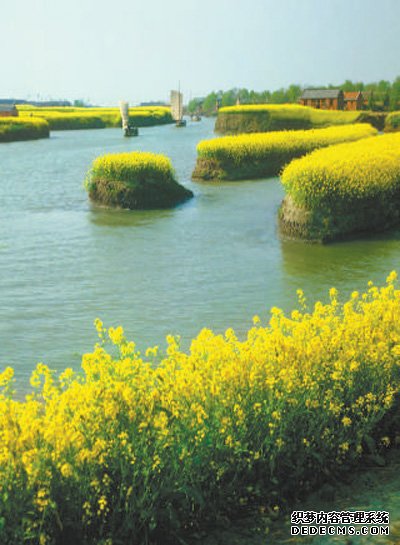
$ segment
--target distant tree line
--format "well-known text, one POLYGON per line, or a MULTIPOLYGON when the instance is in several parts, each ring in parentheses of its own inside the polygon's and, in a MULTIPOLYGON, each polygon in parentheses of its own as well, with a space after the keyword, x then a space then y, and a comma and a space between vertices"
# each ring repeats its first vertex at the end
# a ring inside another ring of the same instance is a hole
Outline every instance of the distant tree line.
MULTIPOLYGON (((234 88, 227 91, 213 91, 205 97, 199 98, 193 98, 189 103, 187 109, 190 114, 198 113, 204 115, 214 115, 219 107, 230 106, 237 104, 259 104, 263 103, 270 104, 297 103, 305 87, 293 84, 286 88, 281 88, 272 92, 268 90, 259 92, 242 88, 234 88)), ((377 111, 387 111, 400 110, 400 75, 392 82, 384 80, 372 83, 354 82, 348 79, 342 85, 314 86, 306 88, 331 89, 341 89, 344 91, 363 91, 366 95, 366 109, 377 111)))

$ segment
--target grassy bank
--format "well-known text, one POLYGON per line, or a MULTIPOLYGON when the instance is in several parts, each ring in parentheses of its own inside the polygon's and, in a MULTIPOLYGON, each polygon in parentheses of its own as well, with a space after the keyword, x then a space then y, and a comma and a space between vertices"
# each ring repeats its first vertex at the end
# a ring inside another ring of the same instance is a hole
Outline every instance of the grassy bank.
MULTIPOLYGON (((121 127, 121 116, 118 108, 87 108, 59 107, 45 108, 26 105, 17 106, 21 116, 26 117, 32 116, 41 117, 48 121, 52 130, 82 129, 112 127, 121 127)), ((173 122, 169 107, 158 107, 138 107, 129 109, 130 121, 136 126, 141 127, 165 124, 173 122)))
POLYGON ((400 130, 400 112, 392 112, 387 115, 384 128, 385 132, 389 132, 398 131, 400 130))
POLYGON ((332 110, 320 110, 313 108, 297 105, 290 104, 278 105, 261 105, 245 105, 222 108, 218 111, 218 115, 215 128, 215 131, 219 133, 246 133, 276 131, 287 130, 296 130, 318 128, 334 125, 341 125, 355 123, 362 121, 366 113, 357 111, 351 112, 332 110))
POLYGON ((371 138, 352 143, 338 145, 322 150, 318 150, 300 159, 294 161, 286 167, 282 175, 282 181, 287 195, 283 203, 280 216, 282 230, 286 235, 313 240, 327 241, 361 233, 373 233, 398 225, 400 220, 400 133, 371 138))
POLYGON ((314 130, 300 131, 287 131, 259 134, 228 136, 200 142, 197 147, 198 156, 193 178, 205 180, 234 180, 265 177, 278 175, 284 165, 294 158, 303 156, 313 150, 341 142, 352 141, 367 137, 376 134, 376 130, 366 124, 342 126, 314 130))
POLYGON ((0 118, 0 142, 9 142, 16 141, 31 140, 49 137, 49 126, 46 121, 38 118, 26 119, 15 117, 17 118, 0 118))
POLYGON ((400 334, 400 292, 396 287, 396 274, 390 274, 387 285, 380 289, 370 284, 367 293, 356 293, 342 306, 335 289, 330 290, 330 302, 307 309, 303 293, 299 292, 300 308, 288 315, 273 307, 269 324, 264 328, 256 317, 245 341, 239 341, 231 329, 221 336, 204 329, 192 343, 189 354, 181 351, 175 338, 168 337, 168 348, 164 356, 154 347, 141 356, 124 336, 122 327, 107 329, 97 320, 100 343, 92 353, 84 355, 80 374, 67 369, 59 376, 40 363, 30 379, 35 391, 24 403, 12 400, 12 369, 6 369, 0 376, 3 393, 0 397, 0 540, 3 545, 24 543, 95 545, 125 543, 137 544, 179 542, 178 535, 222 515, 233 516, 248 504, 258 504, 275 510, 300 489, 306 492, 327 475, 333 476, 357 463, 364 452, 374 453, 381 443, 389 444, 398 413, 400 334))
POLYGON ((73 114, 64 115, 66 114, 48 114, 43 116, 49 125, 50 130, 81 130, 88 129, 105 128, 106 126, 105 122, 99 117, 86 114, 77 115, 73 114))
POLYGON ((87 177, 85 184, 90 197, 94 201, 107 206, 135 209, 165 208, 174 206, 192 197, 193 193, 176 182, 174 171, 170 160, 164 156, 151 153, 139 152, 131 152, 129 153, 111 154, 97 158, 93 163, 92 168, 87 177))

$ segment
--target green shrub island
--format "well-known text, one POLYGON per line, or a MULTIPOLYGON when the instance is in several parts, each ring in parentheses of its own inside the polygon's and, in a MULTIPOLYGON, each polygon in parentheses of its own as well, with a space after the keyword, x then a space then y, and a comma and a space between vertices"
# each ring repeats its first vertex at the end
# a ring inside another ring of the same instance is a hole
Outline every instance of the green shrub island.
POLYGON ((316 151, 300 159, 294 160, 283 171, 282 180, 286 193, 280 212, 281 231, 288 236, 321 241, 329 241, 353 235, 384 230, 400 224, 400 134, 388 134, 351 143, 340 144, 316 151))
POLYGON ((200 142, 197 147, 198 154, 196 166, 193 175, 193 179, 208 180, 235 180, 266 177, 278 175, 283 167, 294 158, 300 157, 313 150, 341 142, 352 141, 374 135, 378 132, 368 124, 358 124, 303 131, 283 131, 270 133, 248 134, 222 137, 200 142))
POLYGON ((293 104, 273 105, 259 104, 261 105, 244 105, 220 108, 215 127, 215 131, 219 133, 245 133, 262 132, 286 130, 304 130, 314 128, 319 128, 334 125, 341 125, 355 123, 363 121, 366 116, 366 112, 354 111, 322 110, 293 104))
POLYGON ((93 163, 92 168, 86 177, 85 185, 91 199, 96 202, 109 206, 130 209, 152 209, 173 207, 187 200, 193 196, 192 192, 181 185, 176 181, 174 171, 170 160, 162 155, 144 152, 131 152, 127 153, 111 154, 97 158, 93 163))
POLYGON ((31 140, 49 137, 49 125, 45 120, 38 118, 27 118, 11 117, 9 118, 0 118, 0 142, 9 142, 16 141, 31 140))

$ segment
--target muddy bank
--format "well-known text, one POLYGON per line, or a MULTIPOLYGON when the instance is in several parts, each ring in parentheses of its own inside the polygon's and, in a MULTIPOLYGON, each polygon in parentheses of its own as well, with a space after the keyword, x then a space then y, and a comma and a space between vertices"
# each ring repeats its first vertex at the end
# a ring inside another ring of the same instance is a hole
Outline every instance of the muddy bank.
POLYGON ((151 178, 136 184, 130 184, 117 180, 113 181, 94 178, 89 191, 89 197, 93 202, 110 207, 135 210, 136 209, 161 209, 174 207, 184 202, 193 197, 193 193, 178 183, 174 180, 170 179, 163 181, 151 179, 151 178))
MULTIPOLYGON (((192 174, 192 179, 196 181, 235 181, 277 176, 285 164, 287 164, 293 157, 288 157, 287 153, 274 153, 269 159, 262 158, 245 161, 239 166, 228 159, 224 161, 219 159, 198 157, 195 168, 192 174)), ((295 156, 297 157, 301 156, 301 151, 295 156)))
POLYGON ((384 231, 399 225, 400 221, 400 197, 385 198, 381 201, 376 199, 361 199, 352 202, 341 200, 334 203, 321 203, 318 207, 310 208, 296 204, 292 197, 288 195, 283 200, 279 213, 279 224, 280 232, 286 237, 294 239, 301 239, 312 242, 329 242, 361 236, 384 231))

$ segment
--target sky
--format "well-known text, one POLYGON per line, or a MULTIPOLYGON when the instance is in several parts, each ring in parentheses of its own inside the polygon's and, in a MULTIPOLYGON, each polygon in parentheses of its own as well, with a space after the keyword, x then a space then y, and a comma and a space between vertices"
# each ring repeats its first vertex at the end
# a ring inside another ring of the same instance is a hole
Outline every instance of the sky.
POLYGON ((400 0, 75 0, 3 0, 1 4, 0 48, 2 52, 0 74, 0 98, 12 97, 30 99, 83 99, 97 105, 116 105, 119 100, 127 100, 132 104, 152 100, 168 100, 170 90, 177 87, 179 80, 187 102, 190 97, 203 96, 214 90, 242 87, 259 91, 267 89, 272 90, 295 83, 305 86, 314 85, 338 84, 347 79, 368 82, 384 79, 391 81, 400 75, 400 0))

